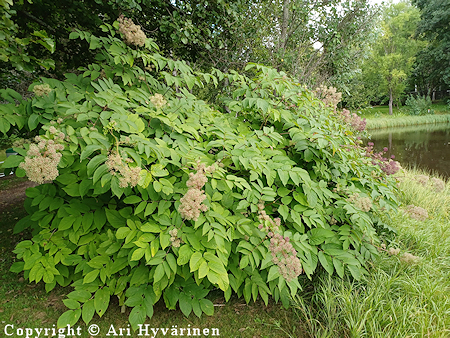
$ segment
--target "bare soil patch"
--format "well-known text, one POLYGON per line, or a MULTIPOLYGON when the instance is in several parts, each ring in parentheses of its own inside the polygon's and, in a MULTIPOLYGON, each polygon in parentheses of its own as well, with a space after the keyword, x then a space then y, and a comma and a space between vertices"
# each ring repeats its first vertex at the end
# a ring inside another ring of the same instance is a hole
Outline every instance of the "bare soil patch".
POLYGON ((7 185, 7 187, 0 190, 0 212, 6 211, 19 204, 23 202, 26 196, 25 192, 28 187, 33 187, 37 185, 35 182, 28 181, 19 181, 13 176, 7 176, 0 179, 0 185, 7 185), (7 180, 14 180, 11 182, 7 182, 7 180))

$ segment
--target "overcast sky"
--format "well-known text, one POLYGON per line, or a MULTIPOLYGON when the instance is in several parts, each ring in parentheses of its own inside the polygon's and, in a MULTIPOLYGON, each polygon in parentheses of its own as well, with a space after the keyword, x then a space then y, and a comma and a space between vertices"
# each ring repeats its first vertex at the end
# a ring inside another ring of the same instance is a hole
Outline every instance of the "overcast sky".
POLYGON ((401 0, 390 0, 386 1, 380 0, 369 0, 369 2, 371 2, 373 4, 381 4, 383 2, 387 3, 390 2, 397 3, 401 0))

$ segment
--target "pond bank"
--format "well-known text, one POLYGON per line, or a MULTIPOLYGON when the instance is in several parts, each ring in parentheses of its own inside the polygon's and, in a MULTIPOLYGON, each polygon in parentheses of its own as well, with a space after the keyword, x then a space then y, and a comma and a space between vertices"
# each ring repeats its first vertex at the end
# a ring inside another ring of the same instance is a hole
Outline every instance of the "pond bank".
POLYGON ((366 123, 367 121, 366 128, 368 130, 380 129, 384 128, 409 126, 429 124, 446 123, 450 123, 450 114, 444 114, 440 115, 435 115, 413 116, 387 117, 367 118, 366 123))

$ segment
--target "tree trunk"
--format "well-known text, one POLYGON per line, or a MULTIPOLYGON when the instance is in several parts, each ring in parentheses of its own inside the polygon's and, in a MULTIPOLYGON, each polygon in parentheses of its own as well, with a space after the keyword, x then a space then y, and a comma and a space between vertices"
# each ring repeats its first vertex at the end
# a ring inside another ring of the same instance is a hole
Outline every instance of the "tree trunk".
POLYGON ((390 89, 389 94, 389 115, 392 115, 393 113, 393 96, 392 89, 390 89))
POLYGON ((284 51, 284 50, 286 46, 287 35, 287 31, 289 19, 289 0, 283 0, 283 14, 281 22, 281 27, 280 46, 279 44, 280 51, 284 51))

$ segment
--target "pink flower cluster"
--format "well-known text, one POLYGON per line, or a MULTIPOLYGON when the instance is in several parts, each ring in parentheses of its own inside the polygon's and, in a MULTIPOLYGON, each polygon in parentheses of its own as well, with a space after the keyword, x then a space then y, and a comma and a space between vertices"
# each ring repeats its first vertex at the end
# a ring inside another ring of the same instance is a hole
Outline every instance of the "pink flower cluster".
POLYGON ((428 218, 428 214, 427 210, 421 207, 416 206, 412 205, 408 205, 406 209, 406 213, 412 218, 420 221, 424 221, 428 218))
POLYGON ((374 143, 370 142, 366 148, 366 152, 365 156, 372 158, 372 164, 377 165, 388 175, 392 175, 398 172, 401 168, 400 164, 396 161, 394 161, 395 156, 393 154, 390 159, 388 159, 382 156, 389 150, 386 146, 381 153, 375 153, 373 149, 374 143))
POLYGON ((202 211, 204 212, 208 210, 208 207, 202 203, 207 198, 202 189, 208 180, 206 176, 206 172, 212 173, 215 169, 214 165, 207 167, 203 164, 197 161, 197 172, 194 174, 190 173, 188 181, 186 183, 187 187, 189 188, 187 192, 180 200, 181 204, 179 208, 179 211, 182 217, 188 220, 192 220, 197 221, 199 216, 202 211))
POLYGON ((135 187, 138 183, 140 179, 140 174, 141 168, 137 166, 138 167, 129 167, 128 163, 134 162, 132 159, 126 158, 123 160, 119 153, 114 151, 109 154, 106 164, 111 174, 119 178, 119 186, 122 188, 131 187, 135 187))
POLYGON ((125 17, 122 15, 118 18, 119 26, 119 32, 123 34, 125 39, 125 43, 135 45, 141 47, 145 45, 146 35, 142 30, 140 26, 134 24, 132 20, 125 17))
POLYGON ((281 222, 280 218, 271 219, 269 215, 267 215, 264 209, 264 205, 260 203, 258 206, 258 218, 261 223, 258 228, 267 232, 270 239, 269 250, 272 256, 272 261, 278 266, 280 274, 289 282, 298 277, 302 272, 302 264, 297 256, 297 252, 293 247, 290 241, 289 237, 284 237, 278 232, 280 228, 281 222), (269 225, 265 225, 267 220, 269 225))
POLYGON ((345 123, 349 124, 351 127, 357 131, 364 131, 366 127, 366 119, 361 119, 356 113, 352 113, 348 110, 344 108, 341 114, 345 123))
POLYGON ((36 144, 34 143, 30 144, 25 160, 18 166, 25 171, 28 178, 31 181, 41 184, 45 182, 54 180, 59 174, 59 172, 57 168, 62 156, 60 152, 64 149, 64 145, 54 142, 59 139, 64 139, 65 135, 59 132, 53 127, 56 130, 50 130, 54 136, 55 140, 51 139, 47 140, 39 136, 35 137, 36 144))

